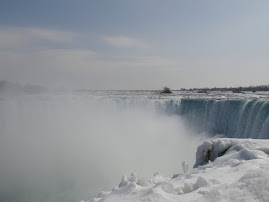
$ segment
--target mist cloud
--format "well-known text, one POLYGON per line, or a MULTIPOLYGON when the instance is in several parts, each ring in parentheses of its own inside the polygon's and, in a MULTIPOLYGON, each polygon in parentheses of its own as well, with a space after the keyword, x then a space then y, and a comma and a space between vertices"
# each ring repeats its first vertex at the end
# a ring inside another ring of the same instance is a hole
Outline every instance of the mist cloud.
POLYGON ((19 198, 23 200, 30 196, 34 198, 58 196, 60 201, 66 198, 79 196, 85 199, 96 194, 101 190, 109 190, 120 180, 121 176, 136 171, 140 177, 151 176, 154 172, 158 171, 167 176, 181 172, 181 162, 185 159, 191 166, 194 162, 197 141, 185 127, 179 118, 162 114, 157 114, 147 109, 133 107, 129 108, 115 107, 114 103, 108 104, 97 104, 86 97, 67 95, 53 95, 23 96, 2 100, 0 104, 1 133, 0 150, 0 175, 1 179, 0 186, 2 192, 1 196, 14 199, 19 198))

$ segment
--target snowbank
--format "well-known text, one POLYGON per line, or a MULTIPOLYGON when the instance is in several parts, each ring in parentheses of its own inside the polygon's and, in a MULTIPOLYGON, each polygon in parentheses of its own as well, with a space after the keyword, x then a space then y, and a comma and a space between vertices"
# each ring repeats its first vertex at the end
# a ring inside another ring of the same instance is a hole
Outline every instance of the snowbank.
POLYGON ((156 173, 152 178, 144 179, 139 179, 134 172, 130 177, 123 177, 118 187, 114 187, 112 191, 108 192, 101 192, 98 197, 89 201, 94 202, 116 202, 125 201, 129 202, 142 201, 152 201, 156 202, 171 201, 258 201, 269 201, 269 160, 268 156, 269 152, 269 140, 238 139, 220 138, 205 140, 203 144, 198 147, 196 157, 196 162, 192 171, 176 175, 172 178, 165 178, 156 173))

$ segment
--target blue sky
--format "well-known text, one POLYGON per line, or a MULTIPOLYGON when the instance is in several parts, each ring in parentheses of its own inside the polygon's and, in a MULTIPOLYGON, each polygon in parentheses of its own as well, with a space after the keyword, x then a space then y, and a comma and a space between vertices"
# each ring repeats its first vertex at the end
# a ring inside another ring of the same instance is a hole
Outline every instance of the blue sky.
POLYGON ((245 86, 249 85, 268 84, 269 66, 269 22, 269 1, 252 1, 248 0, 228 1, 211 1, 139 0, 116 0, 112 1, 104 0, 53 0, 40 1, 28 0, 0 0, 0 79, 4 79, 24 83, 34 83, 52 87, 63 86, 69 88, 100 89, 159 89, 166 85, 174 89, 198 87, 245 86))

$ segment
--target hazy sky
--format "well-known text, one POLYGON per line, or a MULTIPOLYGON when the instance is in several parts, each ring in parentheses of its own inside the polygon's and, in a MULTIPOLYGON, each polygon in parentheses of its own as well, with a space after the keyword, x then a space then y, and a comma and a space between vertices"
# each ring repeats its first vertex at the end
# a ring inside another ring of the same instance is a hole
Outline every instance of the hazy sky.
POLYGON ((39 84, 51 87, 59 87, 91 89, 158 89, 165 85, 174 89, 198 87, 245 86, 269 83, 269 0, 228 0, 224 1, 208 0, 184 0, 64 0, 0 0, 0 80, 4 79, 17 82, 39 84))

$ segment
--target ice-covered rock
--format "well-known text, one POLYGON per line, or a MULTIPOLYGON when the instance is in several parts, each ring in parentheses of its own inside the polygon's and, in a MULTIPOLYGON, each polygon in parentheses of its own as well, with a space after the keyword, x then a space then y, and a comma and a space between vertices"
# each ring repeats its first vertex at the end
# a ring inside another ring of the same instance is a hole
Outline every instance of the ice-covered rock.
POLYGON ((184 173, 188 172, 188 165, 184 160, 182 163, 182 168, 184 173))

